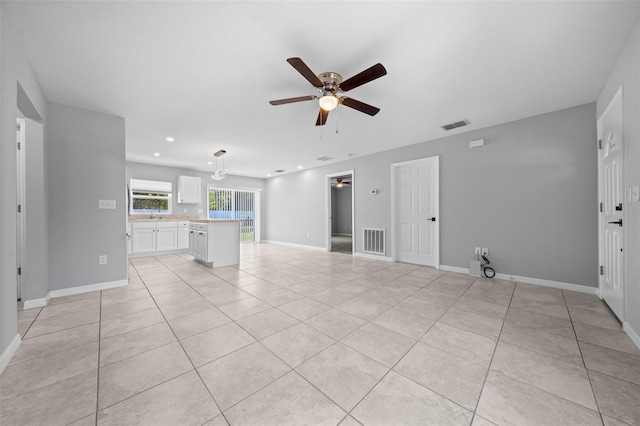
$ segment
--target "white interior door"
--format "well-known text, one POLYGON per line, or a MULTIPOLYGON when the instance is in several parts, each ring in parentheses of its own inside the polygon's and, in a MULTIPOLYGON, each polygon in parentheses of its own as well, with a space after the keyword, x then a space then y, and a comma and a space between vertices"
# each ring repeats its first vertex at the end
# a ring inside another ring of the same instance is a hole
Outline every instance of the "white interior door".
POLYGON ((25 210, 26 180, 25 176, 26 172, 25 163, 25 120, 17 117, 17 204, 18 202, 16 219, 17 223, 16 247, 17 279, 17 300, 22 300, 23 286, 23 268, 25 268, 25 237, 26 233, 25 224, 25 210))
POLYGON ((623 133, 622 120, 623 115, 622 106, 622 93, 619 91, 598 121, 598 132, 599 144, 601 188, 600 241, 601 271, 600 288, 601 296, 622 322, 624 320, 624 228, 625 222, 623 206, 624 196, 622 137, 623 133))
POLYGON ((396 257, 398 261, 430 266, 439 267, 439 227, 438 222, 439 210, 438 206, 439 194, 439 157, 432 157, 418 161, 396 165, 395 170, 395 243, 396 257))

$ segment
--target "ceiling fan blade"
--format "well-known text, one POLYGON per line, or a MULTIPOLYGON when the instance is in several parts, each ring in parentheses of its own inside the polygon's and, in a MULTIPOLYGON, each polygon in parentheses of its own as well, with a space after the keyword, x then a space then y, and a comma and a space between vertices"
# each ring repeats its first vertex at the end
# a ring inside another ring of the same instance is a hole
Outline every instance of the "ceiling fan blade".
POLYGON ((346 106, 357 110, 371 116, 375 116, 380 110, 379 108, 375 107, 348 97, 342 97, 340 100, 342 104, 346 106))
POLYGON ((388 74, 385 68, 382 64, 378 63, 371 67, 352 77, 344 81, 339 85, 340 89, 344 92, 348 91, 367 83, 388 74))
POLYGON ((313 100, 317 98, 316 96, 311 95, 309 96, 305 96, 275 100, 270 101, 268 102, 272 105, 279 105, 292 103, 304 101, 313 100))
POLYGON ((312 70, 304 63, 302 59, 297 57, 293 57, 286 60, 304 77, 315 87, 320 88, 324 86, 322 82, 312 70))
POLYGON ((316 126, 325 125, 326 121, 328 117, 329 111, 325 111, 324 109, 320 108, 320 109, 316 123, 316 126))

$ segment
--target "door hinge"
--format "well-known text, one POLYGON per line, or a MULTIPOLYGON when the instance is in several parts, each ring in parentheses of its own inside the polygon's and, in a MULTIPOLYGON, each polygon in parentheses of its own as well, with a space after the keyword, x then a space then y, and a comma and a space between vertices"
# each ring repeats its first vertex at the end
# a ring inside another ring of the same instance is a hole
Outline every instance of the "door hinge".
POLYGON ((21 273, 21 267, 18 267, 17 272, 17 273, 20 277, 21 273))
POLYGON ((19 141, 17 144, 17 150, 21 150, 21 144, 19 141))
POLYGON ((21 213, 21 207, 20 203, 17 207, 18 214, 19 213, 21 213))
POLYGON ((602 140, 598 140, 598 149, 602 149, 602 140))
POLYGON ((600 275, 604 275, 604 266, 600 266, 600 275))
POLYGON ((602 214, 603 210, 603 204, 601 201, 599 204, 599 210, 602 214))

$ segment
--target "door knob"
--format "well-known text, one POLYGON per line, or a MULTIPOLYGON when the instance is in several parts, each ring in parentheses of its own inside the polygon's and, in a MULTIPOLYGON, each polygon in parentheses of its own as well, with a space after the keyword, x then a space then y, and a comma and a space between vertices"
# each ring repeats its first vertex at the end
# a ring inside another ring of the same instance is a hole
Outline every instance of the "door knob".
POLYGON ((437 220, 435 219, 437 218, 433 217, 426 220, 431 221, 435 222, 437 220))
POLYGON ((621 219, 617 221, 607 222, 610 224, 616 224, 622 227, 623 225, 622 219, 621 219))

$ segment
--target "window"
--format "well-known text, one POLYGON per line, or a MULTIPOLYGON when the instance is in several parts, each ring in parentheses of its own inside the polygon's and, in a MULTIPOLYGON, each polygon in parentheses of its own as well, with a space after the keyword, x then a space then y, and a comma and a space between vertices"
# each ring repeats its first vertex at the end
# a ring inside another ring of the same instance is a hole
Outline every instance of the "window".
POLYGON ((240 219, 240 238, 241 242, 254 242, 259 240, 258 222, 259 208, 259 192, 250 190, 239 190, 224 188, 209 187, 209 219, 240 219), (258 234, 258 239, 255 238, 258 234))
POLYGON ((129 188, 130 196, 130 214, 134 215, 139 214, 171 214, 172 210, 172 186, 171 182, 153 181, 131 179, 129 188))

